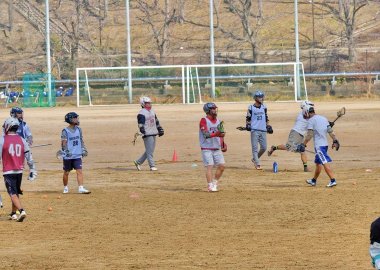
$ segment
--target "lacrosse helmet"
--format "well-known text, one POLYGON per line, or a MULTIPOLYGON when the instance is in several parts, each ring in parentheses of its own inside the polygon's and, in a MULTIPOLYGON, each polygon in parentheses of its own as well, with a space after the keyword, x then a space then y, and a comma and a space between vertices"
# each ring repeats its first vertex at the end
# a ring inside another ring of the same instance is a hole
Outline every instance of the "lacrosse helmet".
POLYGON ((4 131, 6 135, 12 128, 16 132, 20 124, 17 118, 13 117, 8 117, 5 121, 3 125, 4 131))
POLYGON ((150 98, 146 96, 142 97, 140 97, 140 103, 142 108, 145 108, 146 104, 146 103, 150 103, 152 102, 150 98))
MULTIPOLYGON (((68 124, 73 124, 73 120, 74 118, 78 118, 80 116, 76 113, 74 112, 70 112, 66 114, 65 117, 65 122, 70 123, 68 124)), ((79 122, 76 124, 79 125, 79 122)))
POLYGON ((18 117, 17 118, 17 114, 22 114, 23 112, 22 108, 18 107, 12 107, 10 111, 10 116, 13 117, 14 117, 20 120, 21 122, 23 119, 23 115, 22 115, 18 117))
POLYGON ((253 97, 255 101, 261 104, 263 103, 265 95, 261 90, 257 90, 254 94, 253 97))
POLYGON ((306 100, 301 103, 301 107, 303 114, 303 115, 305 118, 309 118, 309 113, 313 113, 315 112, 314 109, 314 104, 310 101, 306 100))
POLYGON ((203 109, 206 114, 210 114, 211 109, 216 109, 218 108, 215 103, 210 102, 205 104, 204 103, 203 109))

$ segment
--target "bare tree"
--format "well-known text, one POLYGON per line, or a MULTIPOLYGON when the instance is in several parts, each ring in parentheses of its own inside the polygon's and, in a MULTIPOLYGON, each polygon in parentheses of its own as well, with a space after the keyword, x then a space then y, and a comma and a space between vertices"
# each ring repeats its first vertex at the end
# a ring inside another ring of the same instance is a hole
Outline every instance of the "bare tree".
POLYGON ((357 27, 356 19, 360 10, 364 7, 369 4, 368 0, 339 0, 338 3, 328 0, 324 0, 321 2, 313 2, 317 5, 323 10, 325 10, 331 14, 335 20, 342 24, 347 42, 348 54, 348 58, 350 62, 354 61, 356 57, 355 50, 355 46, 354 33, 357 27))
POLYGON ((160 63, 163 64, 167 55, 170 41, 170 33, 171 27, 176 21, 176 9, 171 7, 169 0, 164 0, 161 6, 161 1, 157 0, 149 1, 151 3, 147 3, 147 1, 141 0, 137 0, 137 8, 141 11, 143 15, 136 17, 145 24, 151 29, 153 38, 160 56, 160 63))
POLYGON ((227 10, 238 18, 242 27, 242 32, 238 31, 229 29, 223 26, 220 19, 219 12, 216 12, 218 29, 226 36, 240 42, 247 43, 250 45, 252 53, 253 62, 258 62, 259 39, 258 35, 263 26, 264 22, 263 12, 262 7, 262 1, 258 0, 257 4, 255 8, 252 0, 224 0, 227 10))

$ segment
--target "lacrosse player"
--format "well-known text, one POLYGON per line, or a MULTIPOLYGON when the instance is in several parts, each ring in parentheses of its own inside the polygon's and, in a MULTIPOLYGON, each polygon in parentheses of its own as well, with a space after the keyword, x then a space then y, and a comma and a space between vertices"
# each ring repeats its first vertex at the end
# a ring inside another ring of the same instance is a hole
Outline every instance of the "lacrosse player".
POLYGON ((79 115, 74 112, 70 112, 65 115, 65 122, 69 124, 69 126, 63 129, 61 133, 61 150, 59 151, 63 160, 63 183, 64 187, 63 192, 65 194, 69 192, 68 184, 69 174, 72 169, 76 169, 78 188, 78 193, 83 194, 90 194, 91 192, 83 187, 82 157, 86 157, 88 153, 83 139, 82 130, 79 126, 79 115))
POLYGON ((157 134, 160 137, 164 135, 164 130, 161 126, 156 114, 155 113, 152 108, 152 102, 150 98, 145 96, 140 98, 140 104, 142 108, 137 115, 137 119, 139 130, 142 135, 144 141, 145 151, 140 158, 134 161, 137 170, 141 171, 141 166, 147 158, 151 171, 158 171, 157 167, 155 166, 155 162, 153 158, 156 142, 156 138, 157 134))
POLYGON ((217 119, 217 107, 215 103, 206 103, 203 107, 204 112, 206 113, 206 117, 203 117, 200 121, 199 139, 201 150, 203 162, 206 169, 206 178, 209 192, 218 192, 218 182, 224 171, 225 167, 224 165, 225 163, 224 157, 222 152, 227 151, 227 146, 224 142, 224 138, 225 134, 223 126, 223 122, 217 119), (213 178, 212 171, 214 165, 216 165, 216 172, 213 178))
POLYGON ((370 245, 369 252, 372 260, 372 264, 375 269, 379 270, 380 268, 380 217, 373 221, 370 228, 370 245))
MULTIPOLYGON (((306 100, 301 103, 301 107, 302 111, 298 115, 296 119, 295 123, 289 134, 287 143, 275 146, 273 145, 268 152, 268 156, 271 156, 275 150, 285 150, 295 152, 297 152, 297 146, 302 143, 303 143, 305 134, 306 135, 309 116, 308 110, 315 105, 311 101, 306 100)), ((301 152, 301 160, 303 164, 304 172, 308 172, 307 161, 307 156, 305 152, 301 152)))
POLYGON ((17 131, 17 134, 21 136, 23 138, 28 142, 29 146, 32 146, 33 142, 33 138, 30 127, 29 126, 23 119, 23 110, 19 107, 13 107, 10 111, 10 116, 18 119, 19 123, 19 127, 17 131))
POLYGON ((265 152, 267 148, 267 141, 266 134, 267 132, 271 134, 273 133, 273 129, 269 124, 269 119, 267 113, 267 107, 263 104, 265 94, 261 91, 257 89, 253 96, 255 103, 249 106, 246 117, 246 130, 251 132, 251 137, 252 157, 253 155, 252 161, 254 165, 257 170, 262 170, 259 159, 265 152), (261 146, 259 151, 258 144, 261 146))
POLYGON ((323 168, 329 177, 331 182, 325 187, 333 187, 337 185, 336 178, 335 180, 334 174, 329 164, 332 160, 328 154, 328 145, 327 134, 331 137, 333 141, 332 148, 335 148, 337 152, 340 148, 340 144, 335 135, 328 121, 324 116, 318 115, 314 112, 314 107, 310 106, 307 115, 309 117, 308 124, 307 128, 308 130, 303 143, 299 144, 297 148, 297 152, 304 152, 307 144, 312 138, 314 140, 315 162, 316 166, 314 176, 312 179, 306 180, 307 184, 312 186, 316 186, 317 180, 323 168))
POLYGON ((28 143, 20 136, 17 133, 20 123, 18 119, 10 117, 5 120, 3 127, 5 134, 4 136, 0 137, 0 159, 2 159, 3 167, 3 175, 6 188, 12 203, 12 211, 9 216, 9 220, 15 220, 21 223, 26 217, 26 212, 23 207, 20 200, 19 195, 22 194, 21 186, 22 180, 22 174, 24 167, 24 161, 26 158, 30 171, 28 180, 32 181, 36 179, 37 175, 34 162, 30 154, 28 143), (20 212, 18 217, 16 213, 17 209, 20 212))

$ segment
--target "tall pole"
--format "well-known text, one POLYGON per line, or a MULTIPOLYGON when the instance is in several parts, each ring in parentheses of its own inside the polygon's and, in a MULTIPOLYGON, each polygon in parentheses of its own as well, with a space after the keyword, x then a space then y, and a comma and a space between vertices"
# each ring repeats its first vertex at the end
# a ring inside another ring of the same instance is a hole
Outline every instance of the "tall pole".
POLYGON ((210 0, 210 9, 209 7, 210 13, 210 53, 211 73, 211 97, 214 98, 215 98, 215 70, 214 63, 215 65, 214 58, 214 33, 213 14, 213 0, 210 0))
POLYGON ((45 0, 45 20, 46 18, 45 27, 45 34, 46 40, 45 38, 46 48, 47 70, 47 79, 48 99, 48 104, 51 108, 53 106, 52 102, 52 98, 51 79, 51 65, 50 46, 50 32, 49 13, 49 0, 45 0))
POLYGON ((294 3, 294 13, 295 35, 295 39, 296 59, 296 81, 297 93, 297 97, 300 98, 300 67, 299 63, 300 63, 299 43, 299 39, 298 20, 298 0, 295 0, 294 3))
POLYGON ((312 48, 316 47, 315 46, 315 24, 314 9, 314 0, 311 0, 312 10, 312 41, 313 39, 312 44, 312 48))
POLYGON ((129 4, 129 0, 126 0, 126 17, 127 37, 127 52, 128 72, 128 98, 130 105, 132 102, 132 81, 131 62, 131 53, 130 34, 130 19, 129 4))

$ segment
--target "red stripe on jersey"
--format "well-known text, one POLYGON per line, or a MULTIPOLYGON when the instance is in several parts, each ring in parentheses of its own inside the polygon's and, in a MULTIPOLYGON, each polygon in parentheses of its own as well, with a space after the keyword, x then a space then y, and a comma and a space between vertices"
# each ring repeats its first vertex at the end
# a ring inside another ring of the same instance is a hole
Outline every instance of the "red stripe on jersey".
POLYGON ((12 135, 5 135, 4 138, 4 142, 2 152, 3 168, 3 172, 5 172, 15 170, 23 170, 24 166, 25 153, 24 144, 21 137, 19 135, 15 134, 10 134, 12 135))

